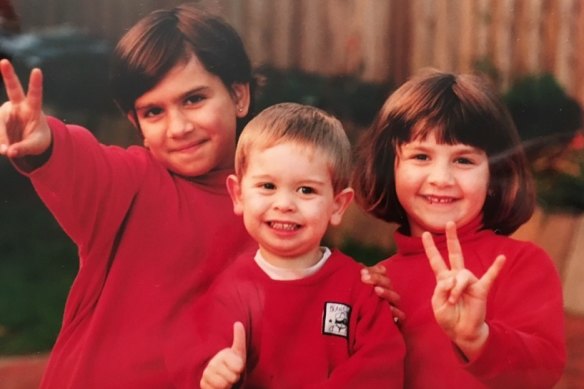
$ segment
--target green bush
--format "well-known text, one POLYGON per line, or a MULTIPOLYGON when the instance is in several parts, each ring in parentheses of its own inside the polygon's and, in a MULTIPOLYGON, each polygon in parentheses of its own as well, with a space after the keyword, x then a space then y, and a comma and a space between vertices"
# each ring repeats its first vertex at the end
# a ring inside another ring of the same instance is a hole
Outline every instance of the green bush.
POLYGON ((544 209, 568 211, 577 213, 584 211, 584 160, 583 151, 570 148, 570 143, 582 127, 581 108, 577 101, 567 95, 551 74, 535 76, 528 76, 517 81, 503 97, 517 126, 536 180, 538 202, 544 209))
POLYGON ((30 184, 25 178, 21 177, 3 160, 0 166, 0 178, 5 186, 0 199, 0 212, 2 219, 0 226, 0 314, 0 355, 9 355, 45 352, 51 349, 59 329, 63 313, 65 299, 77 268, 77 257, 75 248, 34 193, 30 184))
POLYGON ((503 98, 509 109, 516 124, 530 161, 534 161, 554 148, 565 148, 581 125, 581 109, 577 101, 568 96, 551 74, 527 76, 516 81, 503 98))
POLYGON ((258 111, 271 105, 282 102, 294 102, 316 106, 336 115, 339 119, 351 122, 360 126, 368 126, 392 89, 392 83, 376 83, 364 82, 352 75, 329 77, 297 70, 281 70, 270 67, 263 67, 258 70, 259 87, 257 95, 256 104, 258 111))

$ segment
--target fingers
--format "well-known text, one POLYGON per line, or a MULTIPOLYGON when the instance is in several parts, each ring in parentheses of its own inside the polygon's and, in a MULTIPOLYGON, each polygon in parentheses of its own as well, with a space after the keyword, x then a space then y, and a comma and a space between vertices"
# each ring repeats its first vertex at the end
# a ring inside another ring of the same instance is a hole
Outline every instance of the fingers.
POLYGON ((464 261, 461 246, 457 236, 456 226, 454 222, 447 222, 445 227, 447 248, 448 252, 449 260, 451 269, 456 270, 464 269, 464 261))
POLYGON ((29 81, 28 92, 26 96, 28 104, 33 112, 40 112, 42 108, 43 83, 43 79, 41 69, 36 68, 31 71, 29 81))
POLYGON ((376 286, 379 286, 383 288, 391 288, 391 281, 387 275, 385 267, 381 265, 373 265, 375 266, 368 267, 361 269, 361 279, 363 283, 376 286))
POLYGON ((223 370, 215 370, 210 366, 205 369, 205 370, 201 379, 200 384, 201 389, 227 389, 232 387, 239 379, 239 375, 230 370, 225 369, 223 370))
POLYGON ((470 285, 477 281, 476 277, 469 271, 464 269, 455 273, 453 279, 453 286, 449 296, 448 301, 452 304, 456 304, 456 303, 460 297, 466 290, 470 285))
POLYGON ((394 306, 390 306, 391 310, 394 320, 396 323, 403 322, 406 318, 406 316, 404 312, 398 308, 394 306))
POLYGON ((488 292, 505 264, 506 258, 504 255, 499 255, 481 278, 479 281, 482 287, 488 292))
POLYGON ((233 326, 233 341, 231 349, 236 355, 240 356, 243 362, 243 365, 245 365, 246 357, 246 339, 245 328, 241 322, 235 322, 233 326))
POLYGON ((229 388, 239 380, 244 369, 244 365, 241 357, 230 348, 226 348, 217 353, 210 361, 203 373, 200 383, 201 388, 210 389, 229 388))
POLYGON ((4 80, 5 88, 8 97, 11 102, 18 104, 25 99, 25 95, 21 84, 18 78, 15 73, 14 69, 12 65, 8 60, 2 59, 0 62, 0 71, 4 80))
POLYGON ((393 306, 399 305, 401 299, 399 294, 395 291, 394 290, 376 286, 373 291, 381 298, 385 300, 393 306))
POLYGON ((433 240, 432 235, 428 232, 424 232, 421 237, 425 252, 429 260, 430 265, 435 275, 437 276, 441 273, 449 270, 437 248, 433 240))
POLYGON ((451 291, 455 284, 455 279, 451 276, 439 279, 438 278, 434 293, 432 297, 432 306, 436 308, 436 307, 440 307, 444 305, 449 299, 451 291))

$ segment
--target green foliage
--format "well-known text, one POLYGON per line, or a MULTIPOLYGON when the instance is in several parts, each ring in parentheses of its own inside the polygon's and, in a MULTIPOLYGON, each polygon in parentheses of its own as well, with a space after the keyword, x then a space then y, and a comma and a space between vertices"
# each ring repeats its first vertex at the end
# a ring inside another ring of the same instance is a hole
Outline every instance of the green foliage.
MULTIPOLYGON (((569 146, 550 158, 541 158, 535 163, 534 168, 537 188, 538 200, 539 204, 545 209, 549 211, 558 211, 578 213, 584 212, 584 149, 580 147, 576 147, 576 141, 569 146)), ((576 139, 584 140, 584 134, 577 135, 576 139)))
POLYGON ((23 354, 48 351, 52 347, 60 326, 63 313, 65 298, 75 273, 77 264, 75 248, 34 193, 30 185, 10 167, 0 164, 0 177, 7 188, 0 197, 0 211, 2 218, 0 225, 0 310, 0 355, 23 354))
POLYGON ((350 256, 359 262, 367 266, 373 265, 395 253, 395 249, 389 250, 377 246, 365 245, 353 239, 345 239, 345 240, 339 249, 344 253, 350 256))
POLYGON ((582 126, 581 108, 577 101, 568 96, 552 75, 545 75, 529 76, 517 81, 504 96, 504 101, 507 105, 517 126, 536 180, 537 195, 539 204, 546 209, 579 212, 584 211, 584 165, 582 151, 570 148, 570 143, 582 126))
POLYGON ((284 71, 269 67, 264 67, 258 70, 259 85, 256 102, 258 111, 279 102, 294 102, 316 106, 336 115, 339 119, 350 121, 356 124, 366 126, 370 123, 392 89, 391 83, 372 83, 364 82, 353 76, 345 76, 329 77, 297 70, 284 71))
POLYGON ((581 110, 578 102, 567 95, 551 74, 528 76, 517 81, 504 96, 504 100, 508 107, 516 124, 522 140, 523 140, 528 157, 532 161, 545 154, 550 147, 565 147, 569 142, 581 125, 581 110))

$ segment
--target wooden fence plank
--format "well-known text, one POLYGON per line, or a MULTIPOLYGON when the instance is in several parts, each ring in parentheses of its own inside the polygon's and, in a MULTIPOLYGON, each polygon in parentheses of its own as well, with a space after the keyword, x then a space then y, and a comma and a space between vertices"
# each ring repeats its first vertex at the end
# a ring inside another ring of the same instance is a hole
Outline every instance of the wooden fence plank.
MULTIPOLYGON (((508 88, 512 81, 526 74, 551 72, 565 89, 584 103, 584 2, 580 0, 360 0, 200 0, 202 4, 222 8, 226 17, 240 33, 255 65, 266 63, 285 69, 295 68, 325 74, 359 74, 364 80, 401 82, 421 68, 430 66, 453 71, 471 71, 478 68, 499 75, 499 84, 502 89, 508 88)), ((14 0, 14 6, 20 17, 25 31, 67 23, 113 41, 117 40, 127 28, 153 9, 181 4, 183 0, 14 0)))

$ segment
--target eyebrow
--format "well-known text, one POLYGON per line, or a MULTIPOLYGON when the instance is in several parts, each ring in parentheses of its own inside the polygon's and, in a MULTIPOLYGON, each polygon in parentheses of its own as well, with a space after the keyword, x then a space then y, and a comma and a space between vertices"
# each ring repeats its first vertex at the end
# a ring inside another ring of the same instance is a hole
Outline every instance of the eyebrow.
MULTIPOLYGON (((199 94, 204 92, 210 89, 208 86, 200 86, 188 90, 178 95, 177 100, 183 100, 188 97, 195 94, 199 94)), ((153 103, 149 103, 142 105, 135 105, 135 110, 137 111, 141 111, 149 109, 153 107, 156 107, 160 105, 157 101, 153 103)))
MULTIPOLYGON (((303 179, 301 180, 296 181, 302 185, 326 185, 326 182, 321 180, 313 179, 303 179)), ((251 179, 258 180, 271 181, 275 181, 274 176, 267 174, 259 174, 261 175, 256 175, 250 176, 251 179)))
MULTIPOLYGON (((474 146, 457 143, 459 144, 449 145, 455 148, 454 152, 458 154, 465 153, 481 154, 485 152, 480 148, 474 146)), ((428 146, 421 144, 407 143, 400 146, 400 150, 406 148, 411 150, 420 151, 432 151, 434 148, 434 146, 428 146)))

